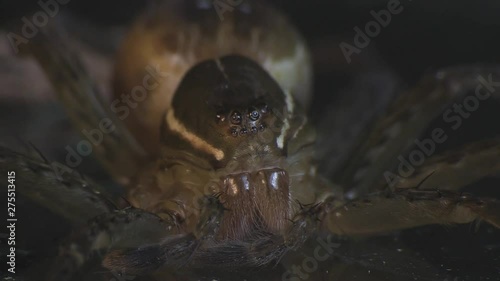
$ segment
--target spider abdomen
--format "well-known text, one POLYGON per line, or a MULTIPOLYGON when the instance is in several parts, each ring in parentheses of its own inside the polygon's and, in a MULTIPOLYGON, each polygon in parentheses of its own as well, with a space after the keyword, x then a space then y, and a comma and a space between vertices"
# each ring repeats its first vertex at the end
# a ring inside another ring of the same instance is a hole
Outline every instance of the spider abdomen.
POLYGON ((148 152, 154 155, 159 149, 159 128, 162 116, 169 107, 177 87, 188 70, 201 61, 234 54, 242 55, 257 62, 273 76, 283 88, 289 89, 294 97, 303 105, 308 104, 310 99, 312 72, 311 60, 307 47, 299 34, 280 12, 259 1, 246 1, 231 12, 226 12, 223 19, 218 17, 210 1, 170 0, 154 6, 140 17, 126 37, 117 56, 114 79, 114 94, 117 99, 122 99, 124 95, 134 95, 135 88, 143 85, 147 90, 147 96, 134 104, 134 108, 124 121, 129 129, 148 152), (206 5, 200 5, 201 2, 210 2, 206 5))

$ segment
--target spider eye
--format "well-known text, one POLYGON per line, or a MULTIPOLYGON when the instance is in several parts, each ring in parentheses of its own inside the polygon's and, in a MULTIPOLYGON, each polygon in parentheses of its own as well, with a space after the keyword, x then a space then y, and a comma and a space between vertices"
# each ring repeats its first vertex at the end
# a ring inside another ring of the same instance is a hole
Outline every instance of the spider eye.
POLYGON ((240 130, 240 135, 245 135, 249 132, 248 131, 245 127, 240 130))
POLYGON ((259 119, 260 118, 260 114, 258 110, 256 109, 251 109, 250 114, 249 112, 249 116, 250 120, 255 121, 259 119))
POLYGON ((237 137, 238 135, 238 128, 236 127, 231 127, 230 130, 230 132, 233 137, 237 137))
POLYGON ((242 120, 242 116, 240 112, 236 111, 234 111, 231 115, 231 123, 235 125, 237 125, 241 124, 242 120))

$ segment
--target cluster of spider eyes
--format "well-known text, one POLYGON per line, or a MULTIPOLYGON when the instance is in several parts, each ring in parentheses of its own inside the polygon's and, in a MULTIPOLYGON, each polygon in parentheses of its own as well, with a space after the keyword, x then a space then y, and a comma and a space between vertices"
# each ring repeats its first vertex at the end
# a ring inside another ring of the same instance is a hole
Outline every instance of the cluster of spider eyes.
POLYGON ((260 120, 264 115, 268 113, 268 109, 265 104, 257 107, 251 107, 246 111, 247 113, 245 114, 237 110, 233 110, 228 113, 230 114, 218 113, 217 116, 217 122, 225 122, 227 119, 230 123, 230 127, 229 131, 231 135, 235 137, 239 136, 243 136, 249 134, 254 134, 258 132, 262 131, 266 128, 266 124, 264 122, 260 122, 260 120))

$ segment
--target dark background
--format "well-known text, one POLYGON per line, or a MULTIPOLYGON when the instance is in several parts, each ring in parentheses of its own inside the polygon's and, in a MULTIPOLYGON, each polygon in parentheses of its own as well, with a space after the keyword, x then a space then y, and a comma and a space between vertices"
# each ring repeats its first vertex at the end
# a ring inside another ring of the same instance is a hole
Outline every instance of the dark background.
MULTIPOLYGON (((391 21, 360 55, 353 55, 353 63, 347 64, 340 50, 339 43, 343 41, 352 44, 355 25, 363 29, 365 24, 373 19, 369 11, 385 8, 388 1, 281 1, 270 1, 285 12, 304 35, 312 50, 315 64, 315 96, 311 109, 313 120, 318 124, 320 132, 328 130, 326 119, 330 110, 334 109, 340 93, 348 93, 353 89, 369 90, 371 95, 380 95, 383 100, 395 89, 411 88, 425 72, 456 65, 500 62, 500 2, 494 0, 484 1, 416 1, 402 0, 403 12, 393 16, 391 21), (383 74, 383 80, 368 79, 366 87, 356 84, 361 76, 383 74)), ((327 273, 328 268, 325 264, 321 275, 315 280, 346 280, 440 280, 458 281, 500 280, 500 232, 482 223, 477 230, 474 225, 449 226, 431 226, 363 240, 345 240, 332 262, 345 264, 339 274, 327 273)), ((52 101, 31 103, 28 99, 4 98, 5 94, 16 90, 0 86, 0 141, 14 145, 13 137, 32 142, 53 159, 63 159, 64 153, 61 147, 77 140, 61 108, 52 101)), ((72 0, 65 8, 77 22, 67 27, 74 35, 100 52, 112 55, 119 40, 109 40, 107 27, 127 25, 147 3, 135 0, 111 1, 86 1, 72 0)), ((23 226, 18 235, 26 244, 26 261, 19 264, 20 268, 43 256, 41 252, 46 250, 68 232, 67 228, 53 226, 63 224, 41 208, 32 207, 28 202, 21 202, 20 221, 29 222, 30 226, 23 226), (41 234, 32 238, 33 228, 41 234)), ((452 141, 444 149, 452 148, 466 142, 500 134, 500 118, 498 102, 491 102, 484 106, 470 119, 466 120, 462 129, 451 137, 452 141)), ((9 31, 20 22, 20 18, 40 9, 35 1, 3 1, 1 7, 0 28, 9 31)), ((499 180, 493 176, 467 189, 480 194, 500 197, 499 180)), ((90 158, 81 168, 84 172, 105 183, 110 182, 90 158)), ((31 78, 25 77, 28 84, 31 78)))

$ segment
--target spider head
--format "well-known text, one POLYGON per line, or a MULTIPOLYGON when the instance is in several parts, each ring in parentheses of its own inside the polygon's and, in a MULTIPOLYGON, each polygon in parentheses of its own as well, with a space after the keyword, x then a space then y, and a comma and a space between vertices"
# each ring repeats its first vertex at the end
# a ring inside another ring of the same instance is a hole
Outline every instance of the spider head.
POLYGON ((234 55, 202 62, 192 68, 185 76, 178 88, 172 102, 171 106, 167 111, 162 132, 162 142, 167 146, 206 159, 216 168, 223 167, 231 160, 237 160, 241 156, 241 147, 252 147, 253 153, 277 156, 285 155, 286 147, 287 132, 294 105, 291 96, 283 92, 277 82, 262 68, 257 64, 246 58, 234 55))

